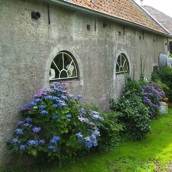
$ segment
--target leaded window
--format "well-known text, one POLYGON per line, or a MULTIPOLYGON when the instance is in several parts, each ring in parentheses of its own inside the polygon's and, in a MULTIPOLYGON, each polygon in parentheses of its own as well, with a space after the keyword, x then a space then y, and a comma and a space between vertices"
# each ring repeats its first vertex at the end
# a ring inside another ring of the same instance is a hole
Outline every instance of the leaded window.
POLYGON ((125 73, 129 72, 129 64, 126 56, 124 56, 126 55, 122 53, 118 56, 116 64, 116 72, 117 74, 124 73, 125 73))
POLYGON ((51 64, 50 71, 49 79, 50 81, 57 80, 73 79, 78 77, 78 72, 76 63, 73 57, 70 53, 63 51, 61 52, 59 52, 55 58, 53 60, 51 64))

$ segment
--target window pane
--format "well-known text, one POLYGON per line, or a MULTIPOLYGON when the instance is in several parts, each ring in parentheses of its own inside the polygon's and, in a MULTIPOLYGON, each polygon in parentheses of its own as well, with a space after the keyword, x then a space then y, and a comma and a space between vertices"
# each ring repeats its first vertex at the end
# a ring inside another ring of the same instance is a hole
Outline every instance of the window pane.
POLYGON ((124 54, 120 54, 117 59, 116 68, 116 73, 125 73, 129 71, 129 64, 127 59, 125 55, 124 54))
POLYGON ((77 74, 77 69, 76 64, 73 58, 69 53, 65 52, 60 52, 54 59, 51 65, 50 70, 50 75, 49 79, 52 80, 68 79, 72 78, 76 78, 78 77, 77 74))

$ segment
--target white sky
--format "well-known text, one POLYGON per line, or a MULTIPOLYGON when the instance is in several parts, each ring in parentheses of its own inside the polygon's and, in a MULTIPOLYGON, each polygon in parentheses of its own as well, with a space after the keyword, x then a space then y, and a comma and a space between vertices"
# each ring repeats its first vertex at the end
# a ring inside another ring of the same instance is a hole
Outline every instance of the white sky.
MULTIPOLYGON (((142 5, 147 5, 153 7, 158 10, 166 14, 171 17, 172 17, 172 0, 143 0, 142 5)), ((135 0, 139 5, 141 4, 140 0, 135 0)))

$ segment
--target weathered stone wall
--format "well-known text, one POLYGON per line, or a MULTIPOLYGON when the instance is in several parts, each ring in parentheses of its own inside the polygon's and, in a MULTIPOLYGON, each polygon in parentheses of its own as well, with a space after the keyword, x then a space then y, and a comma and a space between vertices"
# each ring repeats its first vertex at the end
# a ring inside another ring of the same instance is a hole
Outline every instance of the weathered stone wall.
POLYGON ((124 83, 124 77, 115 74, 115 65, 118 54, 123 53, 127 56, 130 63, 130 72, 132 76, 139 77, 140 73, 140 62, 142 58, 145 74, 150 77, 153 66, 158 64, 158 57, 159 53, 166 53, 167 47, 165 46, 166 38, 153 33, 143 32, 139 30, 120 25, 111 21, 80 13, 71 10, 56 6, 50 5, 50 24, 48 24, 47 4, 42 3, 34 0, 0 0, 0 90, 0 164, 6 161, 6 154, 5 143, 10 137, 16 122, 20 117, 19 112, 19 107, 32 99, 32 95, 39 89, 48 87, 49 83, 49 69, 53 59, 59 51, 66 50, 73 54, 78 64, 80 76, 78 80, 69 81, 69 85, 71 93, 78 93, 85 96, 85 101, 91 103, 95 104, 105 111, 109 108, 109 99, 113 97, 117 98, 124 83), (31 11, 39 11, 41 14, 41 18, 37 20, 31 19, 31 11), (87 25, 90 25, 90 31, 87 30, 87 25), (107 26, 103 25, 105 22, 107 26))

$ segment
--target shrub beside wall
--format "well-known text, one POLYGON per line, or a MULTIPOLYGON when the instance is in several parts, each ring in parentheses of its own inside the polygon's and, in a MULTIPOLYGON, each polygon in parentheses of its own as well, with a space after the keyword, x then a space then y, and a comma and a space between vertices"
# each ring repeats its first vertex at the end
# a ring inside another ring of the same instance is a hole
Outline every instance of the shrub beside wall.
POLYGON ((160 89, 159 85, 154 83, 148 82, 143 81, 145 80, 136 81, 130 78, 128 78, 122 95, 118 102, 111 100, 110 105, 111 110, 122 113, 119 117, 119 121, 123 124, 124 124, 124 134, 132 140, 140 140, 144 138, 147 132, 148 133, 151 129, 151 127, 150 122, 152 117, 157 117, 159 111, 160 103, 160 102, 164 96, 164 92, 160 89))
POLYGON ((83 154, 93 147, 98 146, 98 142, 100 135, 99 127, 104 119, 104 118, 100 116, 99 112, 89 110, 85 110, 83 106, 79 103, 79 99, 84 98, 79 95, 71 95, 64 89, 64 85, 60 83, 55 83, 55 87, 41 91, 34 95, 34 100, 31 102, 21 107, 21 112, 24 118, 23 120, 17 123, 17 127, 14 132, 13 136, 7 144, 9 150, 13 153, 24 154, 28 154, 39 158, 43 157, 49 159, 49 160, 58 159, 60 163, 78 156, 79 155, 83 154))
POLYGON ((23 117, 23 120, 17 122, 17 126, 14 131, 13 136, 7 144, 8 149, 11 153, 15 153, 19 155, 27 154, 38 159, 46 159, 51 162, 54 160, 58 161, 60 165, 67 161, 74 161, 75 158, 80 157, 84 155, 89 153, 91 148, 91 152, 99 150, 103 151, 108 150, 116 145, 119 141, 119 131, 123 129, 120 123, 119 125, 117 119, 118 113, 111 113, 107 114, 98 112, 85 107, 81 104, 79 100, 84 97, 77 95, 72 95, 68 93, 65 89, 65 85, 61 83, 54 83, 55 87, 48 89, 42 90, 33 96, 34 97, 33 101, 21 107, 21 113, 23 117))
POLYGON ((172 86, 172 68, 170 67, 165 67, 159 70, 155 70, 152 74, 152 80, 155 82, 160 82, 162 86, 162 88, 164 91, 166 95, 166 97, 168 97, 170 102, 172 102, 172 88, 171 90, 172 86))

